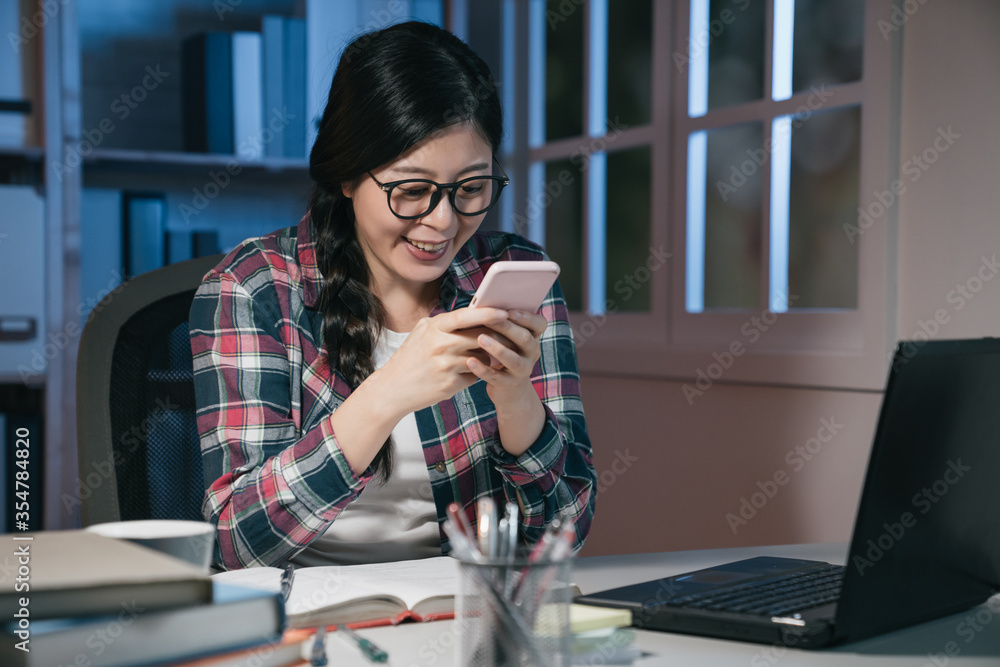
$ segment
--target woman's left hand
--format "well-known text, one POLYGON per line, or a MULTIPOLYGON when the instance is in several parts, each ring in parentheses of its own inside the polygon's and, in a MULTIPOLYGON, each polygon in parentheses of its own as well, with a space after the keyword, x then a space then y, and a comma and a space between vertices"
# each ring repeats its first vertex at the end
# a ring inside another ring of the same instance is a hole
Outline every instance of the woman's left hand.
POLYGON ((488 366, 478 359, 470 358, 467 363, 470 371, 487 383, 488 394, 498 408, 503 404, 523 401, 528 391, 534 394, 530 379, 533 368, 540 357, 540 339, 549 324, 544 316, 519 310, 510 310, 508 319, 494 324, 486 325, 493 333, 481 333, 477 340, 484 351, 499 362, 488 366))

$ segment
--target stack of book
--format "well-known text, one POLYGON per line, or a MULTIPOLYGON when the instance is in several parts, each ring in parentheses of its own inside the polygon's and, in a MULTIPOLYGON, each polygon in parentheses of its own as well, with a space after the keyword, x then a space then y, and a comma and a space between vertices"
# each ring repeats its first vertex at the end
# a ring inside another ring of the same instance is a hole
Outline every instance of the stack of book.
POLYGON ((135 544, 83 531, 52 531, 6 536, 10 555, 0 568, 0 617, 5 618, 0 646, 0 664, 15 667, 66 665, 115 666, 174 663, 203 658, 206 665, 239 664, 236 657, 254 657, 254 664, 275 666, 301 663, 301 644, 283 636, 285 621, 282 597, 276 594, 213 581, 199 569, 179 560, 135 544))
POLYGON ((268 158, 303 159, 307 153, 306 122, 306 28, 304 19, 268 15, 263 18, 260 32, 203 32, 190 37, 182 44, 182 102, 184 117, 184 147, 186 151, 236 155, 241 160, 253 161, 268 158))

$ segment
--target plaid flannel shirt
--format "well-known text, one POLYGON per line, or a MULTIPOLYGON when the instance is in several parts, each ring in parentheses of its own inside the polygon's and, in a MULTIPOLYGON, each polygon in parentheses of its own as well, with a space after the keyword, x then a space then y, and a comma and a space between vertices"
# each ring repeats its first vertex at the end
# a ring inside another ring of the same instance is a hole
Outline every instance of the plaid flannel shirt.
MULTIPOLYGON (((190 318, 198 424, 207 487, 202 514, 217 525, 215 562, 227 569, 284 563, 322 534, 372 478, 371 468, 356 476, 342 453, 329 417, 352 391, 341 374, 331 375, 323 355, 322 314, 316 309, 321 282, 309 215, 297 225, 243 243, 207 274, 193 301, 190 318)), ((520 540, 534 544, 555 515, 566 510, 576 520, 576 547, 582 546, 592 523, 597 483, 580 394, 576 355, 566 305, 557 282, 540 310, 550 323, 541 340, 541 357, 531 377, 548 415, 542 433, 523 455, 513 458, 499 443, 495 409, 481 380, 442 403, 416 412, 416 421, 429 474, 440 529, 450 502, 457 501, 473 522, 477 499, 516 500, 522 507, 520 540)), ((435 314, 467 306, 490 265, 500 259, 522 260, 546 258, 540 248, 517 236, 503 233, 477 233, 459 252, 444 275, 435 314)), ((450 551, 446 535, 441 531, 443 554, 450 551)))

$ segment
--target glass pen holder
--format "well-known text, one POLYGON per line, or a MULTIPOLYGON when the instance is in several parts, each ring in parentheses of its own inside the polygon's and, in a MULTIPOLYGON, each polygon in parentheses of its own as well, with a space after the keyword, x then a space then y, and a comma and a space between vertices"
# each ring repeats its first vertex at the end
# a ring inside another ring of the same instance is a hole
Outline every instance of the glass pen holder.
POLYGON ((525 559, 476 563, 460 560, 458 597, 456 601, 457 654, 458 664, 467 667, 529 666, 533 667, 566 666, 570 665, 571 645, 569 611, 575 590, 571 585, 572 558, 555 561, 539 561, 531 564, 525 559))

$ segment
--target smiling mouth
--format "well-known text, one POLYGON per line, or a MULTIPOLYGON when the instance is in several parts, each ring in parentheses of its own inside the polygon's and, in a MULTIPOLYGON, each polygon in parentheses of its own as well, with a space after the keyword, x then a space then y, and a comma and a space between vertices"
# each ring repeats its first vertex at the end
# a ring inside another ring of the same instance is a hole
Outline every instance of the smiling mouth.
POLYGON ((425 252, 434 253, 441 251, 448 245, 449 241, 445 241, 441 243, 435 244, 427 243, 410 239, 406 237, 403 237, 406 242, 415 247, 425 252))

